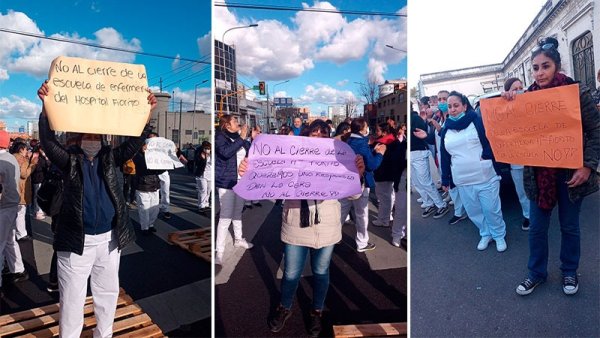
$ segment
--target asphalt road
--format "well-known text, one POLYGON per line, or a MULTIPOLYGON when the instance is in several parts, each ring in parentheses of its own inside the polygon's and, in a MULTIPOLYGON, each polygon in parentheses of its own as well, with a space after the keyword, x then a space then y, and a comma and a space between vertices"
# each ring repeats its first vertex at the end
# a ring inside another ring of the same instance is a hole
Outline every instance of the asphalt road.
POLYGON ((600 194, 596 193, 585 198, 581 210, 581 258, 578 272, 580 285, 577 295, 569 296, 563 295, 559 256, 560 246, 560 233, 557 212, 554 212, 549 231, 549 276, 547 282, 539 286, 529 296, 518 296, 515 291, 517 286, 527 275, 528 245, 527 233, 520 228, 522 220, 521 212, 512 183, 502 185, 501 192, 503 214, 507 227, 507 251, 498 254, 493 241, 486 251, 479 252, 476 248, 479 238, 478 231, 474 224, 467 220, 451 226, 447 222, 452 216, 452 211, 439 220, 421 217, 421 209, 416 201, 418 194, 414 193, 410 195, 412 215, 411 246, 411 337, 486 336, 527 337, 600 337, 600 247, 599 242, 600 194))
MULTIPOLYGON (((166 239, 169 232, 210 226, 210 218, 197 214, 195 180, 181 168, 171 172, 171 208, 172 218, 168 220, 161 218, 155 224, 158 233, 150 235, 141 235, 136 209, 129 210, 137 236, 137 240, 122 251, 120 271, 120 285, 143 309, 166 334, 175 337, 208 337, 211 332, 211 269, 210 264, 176 246, 169 245, 166 239)), ((25 310, 58 302, 58 294, 49 294, 46 290, 50 262, 52 237, 49 224, 51 219, 40 221, 32 219, 28 227, 29 233, 33 233, 34 240, 20 243, 26 268, 30 276, 28 281, 4 286, 5 296, 1 303, 0 313, 5 314, 25 310)))
MULTIPOLYGON (((287 321, 283 330, 276 334, 271 333, 267 325, 267 319, 271 311, 279 302, 280 279, 281 275, 280 264, 282 258, 283 244, 280 240, 281 216, 281 208, 263 200, 263 206, 244 211, 244 235, 254 243, 255 247, 250 250, 243 251, 233 258, 226 259, 225 266, 217 269, 217 284, 215 288, 215 323, 216 337, 298 337, 307 336, 305 328, 309 321, 308 315, 311 305, 312 292, 309 273, 302 277, 292 309, 292 317, 287 321), (223 278, 220 274, 230 274, 227 278, 223 278), (229 265, 237 264, 233 268, 229 265)), ((380 254, 400 260, 405 251, 391 246, 388 239, 379 241, 377 249, 368 253, 357 253, 354 248, 355 226, 347 223, 343 228, 343 238, 341 243, 336 245, 330 268, 330 286, 325 305, 322 336, 333 336, 332 325, 371 323, 404 322, 407 318, 407 268, 373 269, 382 258, 375 256, 378 250, 380 254)), ((389 230, 383 233, 376 229, 371 234, 372 239, 387 238, 389 230)))

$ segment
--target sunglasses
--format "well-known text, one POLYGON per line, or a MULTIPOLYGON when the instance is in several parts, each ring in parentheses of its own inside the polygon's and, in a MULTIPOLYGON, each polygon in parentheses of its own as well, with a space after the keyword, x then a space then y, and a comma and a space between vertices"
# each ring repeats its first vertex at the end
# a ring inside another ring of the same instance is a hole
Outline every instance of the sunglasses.
POLYGON ((551 43, 547 43, 540 46, 539 45, 534 47, 532 50, 532 53, 534 53, 540 50, 549 50, 554 48, 554 45, 551 43))

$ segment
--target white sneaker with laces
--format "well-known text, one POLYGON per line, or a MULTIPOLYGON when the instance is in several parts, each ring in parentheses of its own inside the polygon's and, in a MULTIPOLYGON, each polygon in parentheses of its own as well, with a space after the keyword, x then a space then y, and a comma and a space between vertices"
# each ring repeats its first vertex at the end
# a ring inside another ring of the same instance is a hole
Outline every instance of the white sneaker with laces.
POLYGON ((248 242, 243 238, 239 239, 236 239, 234 242, 234 247, 240 247, 246 249, 250 249, 254 246, 253 244, 248 242))

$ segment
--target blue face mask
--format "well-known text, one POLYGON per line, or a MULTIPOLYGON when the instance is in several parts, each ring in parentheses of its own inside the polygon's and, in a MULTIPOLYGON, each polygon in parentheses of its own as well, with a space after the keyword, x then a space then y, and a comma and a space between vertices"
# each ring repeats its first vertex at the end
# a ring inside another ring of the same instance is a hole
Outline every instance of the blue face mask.
POLYGON ((438 102, 438 106, 439 110, 443 112, 444 113, 446 113, 448 110, 448 103, 446 102, 438 102))
POLYGON ((461 112, 461 113, 455 116, 449 115, 448 116, 449 119, 453 121, 457 121, 461 119, 461 118, 465 116, 465 112, 461 112))

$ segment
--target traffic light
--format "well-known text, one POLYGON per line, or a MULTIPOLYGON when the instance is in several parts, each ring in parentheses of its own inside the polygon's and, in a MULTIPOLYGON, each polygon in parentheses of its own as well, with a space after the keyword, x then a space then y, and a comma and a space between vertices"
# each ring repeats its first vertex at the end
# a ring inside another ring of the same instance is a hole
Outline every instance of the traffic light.
POLYGON ((265 88, 265 82, 263 81, 259 81, 259 94, 261 95, 265 95, 266 91, 265 88))

